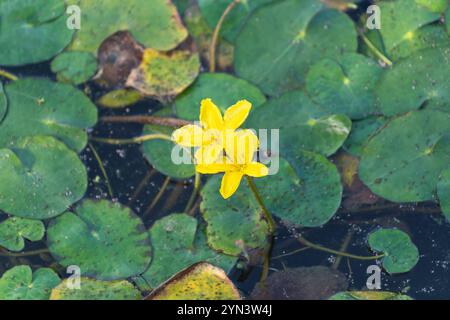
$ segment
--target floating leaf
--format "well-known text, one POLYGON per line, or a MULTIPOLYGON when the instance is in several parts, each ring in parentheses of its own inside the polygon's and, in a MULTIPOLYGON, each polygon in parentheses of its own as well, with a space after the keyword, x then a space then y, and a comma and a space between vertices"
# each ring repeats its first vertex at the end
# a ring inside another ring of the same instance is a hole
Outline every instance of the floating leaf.
POLYGON ((148 235, 142 222, 130 209, 109 202, 105 200, 98 201, 86 200, 76 208, 76 213, 68 212, 51 221, 47 233, 48 246, 52 255, 64 266, 76 265, 80 267, 82 275, 95 277, 100 280, 109 280, 126 278, 144 272, 151 261, 151 249, 148 235))
POLYGON ((416 3, 424 7, 433 12, 443 13, 446 9, 448 6, 448 0, 415 0, 416 3))
POLYGON ((46 268, 41 268, 33 272, 29 266, 21 265, 8 270, 4 273, 0 279, 0 300, 48 300, 52 289, 60 283, 60 279, 56 273, 52 269, 46 268))
POLYGON ((69 83, 76 85, 83 83, 87 81, 95 74, 97 67, 97 61, 94 56, 90 53, 86 52, 63 52, 54 59, 51 64, 51 70, 57 74, 58 81, 62 82, 69 83))
POLYGON ((153 292, 145 300, 240 300, 240 294, 234 285, 223 270, 207 263, 199 263, 179 273, 153 292))
POLYGON ((56 287, 51 291, 50 300, 141 300, 141 293, 129 282, 125 280, 103 281, 84 277, 80 277, 80 288, 76 289, 70 288, 69 285, 72 279, 65 279, 56 287))
POLYGON ((75 152, 67 148, 66 145, 52 137, 44 136, 20 138, 12 149, 0 149, 0 197, 0 209, 12 215, 34 219, 47 219, 58 215, 65 211, 69 206, 83 197, 87 187, 87 175, 85 167, 75 152))
POLYGON ((413 37, 416 30, 425 25, 438 20, 440 18, 439 14, 431 12, 425 8, 410 0, 396 0, 394 1, 381 1, 378 4, 382 13, 382 25, 380 31, 382 35, 385 47, 388 53, 403 41, 413 37))
POLYGON ((395 61, 399 60, 408 56, 417 51, 429 48, 446 48, 450 47, 450 39, 443 25, 432 25, 427 25, 418 29, 410 38, 406 39, 399 44, 391 50, 390 57, 395 61))
MULTIPOLYGON (((230 42, 234 42, 234 41, 250 15, 254 11, 259 7, 274 0, 248 0, 239 2, 227 16, 222 25, 221 30, 221 35, 230 42)), ((226 8, 234 0, 199 0, 199 4, 202 14, 205 18, 209 26, 214 29, 226 8)))
POLYGON ((429 49, 416 52, 406 59, 402 60, 391 69, 385 72, 381 77, 376 90, 381 110, 385 115, 390 116, 417 109, 425 105, 430 108, 437 108, 446 111, 450 111, 450 106, 448 102, 450 98, 450 82, 447 80, 450 76, 450 50, 447 48, 438 49, 429 49), (392 94, 392 88, 396 88, 397 94, 392 94), (439 60, 439 64, 435 63, 439 60))
POLYGON ((7 105, 8 103, 6 95, 4 91, 3 83, 0 82, 0 123, 2 122, 7 112, 8 105, 7 107, 7 105))
POLYGON ((413 300, 412 298, 406 295, 392 292, 382 291, 349 291, 345 292, 341 292, 336 294, 329 298, 331 300, 413 300))
POLYGON ((237 75, 256 84, 266 93, 272 95, 278 95, 284 92, 298 88, 304 84, 307 71, 311 65, 325 57, 336 57, 343 53, 357 51, 356 31, 350 18, 343 13, 333 10, 320 11, 322 7, 320 1, 312 0, 289 0, 285 1, 277 1, 260 8, 250 17, 236 40, 235 67, 237 75))
POLYGON ((295 225, 310 227, 316 227, 324 224, 329 221, 339 207, 342 195, 342 188, 340 176, 335 166, 324 157, 318 154, 300 150, 297 150, 296 154, 290 157, 288 162, 280 157, 279 170, 276 174, 260 179, 255 180, 264 202, 272 214, 277 216, 283 220, 295 225))
POLYGON ((163 98, 177 95, 187 88, 195 79, 199 73, 200 63, 198 54, 193 54, 187 51, 175 51, 171 53, 162 53, 152 49, 146 49, 140 66, 132 71, 127 81, 127 85, 136 89, 148 96, 163 98))
POLYGON ((261 209, 255 199, 249 188, 245 185, 245 181, 242 181, 239 191, 230 198, 225 201, 219 193, 221 177, 217 175, 210 178, 206 184, 202 189, 201 193, 202 197, 201 210, 203 217, 207 223, 206 231, 209 246, 218 251, 231 255, 239 255, 242 251, 250 249, 258 249, 262 248, 266 245, 268 234, 268 226, 265 220, 263 220, 261 209))
POLYGON ((382 259, 383 268, 391 274, 408 272, 416 265, 419 259, 419 253, 417 247, 412 242, 409 236, 402 231, 395 229, 379 229, 368 236, 368 243, 372 250, 385 253, 382 259))
POLYGON ((82 92, 67 84, 57 83, 45 79, 31 78, 26 78, 8 84, 4 87, 8 98, 8 112, 0 128, 0 146, 7 147, 14 145, 17 139, 27 136, 40 135, 50 135, 61 140, 74 150, 81 151, 87 143, 87 136, 86 129, 94 125, 97 120, 97 110, 95 106, 82 92))
POLYGON ((11 251, 20 251, 24 249, 25 243, 25 239, 32 241, 37 241, 42 239, 44 235, 45 231, 45 226, 41 221, 35 220, 26 219, 18 217, 12 217, 0 223, 0 245, 11 251))
POLYGON ((450 114, 431 110, 423 110, 409 113, 391 121, 376 135, 372 137, 364 149, 361 160, 359 172, 361 180, 376 194, 388 200, 398 202, 410 202, 431 200, 438 181, 439 174, 448 167, 450 159, 450 147, 448 134, 450 134, 450 114))
POLYGON ((350 153, 356 156, 360 156, 362 153, 365 146, 369 141, 378 131, 381 128, 388 122, 387 118, 380 116, 372 116, 352 123, 352 129, 348 138, 344 144, 344 149, 350 153))
POLYGON ((0 3, 0 20, 2 24, 0 30, 0 65, 5 65, 14 66, 35 63, 47 60, 54 56, 61 51, 70 43, 73 33, 66 25, 67 17, 64 10, 66 10, 64 0, 2 0, 0 3))
POLYGON ((198 121, 199 117, 199 108, 201 100, 205 98, 211 98, 217 106, 221 109, 222 113, 229 107, 238 101, 244 98, 252 103, 253 107, 252 113, 262 104, 266 101, 265 97, 257 87, 246 81, 235 77, 229 74, 221 73, 203 73, 198 78, 193 85, 189 87, 186 91, 179 95, 175 101, 175 105, 177 116, 184 119, 198 121))
POLYGON ((150 230, 150 234, 153 250, 153 257, 152 262, 148 270, 142 275, 149 283, 152 287, 156 287, 168 279, 173 275, 194 264, 201 261, 205 261, 210 263, 227 271, 231 269, 236 262, 236 258, 219 253, 208 247, 204 230, 198 227, 198 223, 196 219, 186 214, 172 214, 155 222, 150 230))
POLYGON ((104 39, 118 31, 129 30, 134 38, 145 46, 160 50, 171 50, 187 37, 187 31, 182 24, 175 7, 170 0, 136 0, 130 3, 125 2, 121 0, 71 0, 69 1, 76 4, 80 7, 82 14, 82 27, 76 33, 73 41, 69 48, 70 50, 85 51, 96 54, 97 50, 104 39))
POLYGON ((375 101, 373 91, 375 85, 382 70, 374 61, 361 55, 350 53, 342 56, 337 59, 328 58, 320 61, 311 67, 306 78, 306 87, 309 95, 313 101, 319 104, 325 109, 336 114, 344 114, 353 119, 363 118, 375 112, 375 101))
MULTIPOLYGON (((247 127, 254 129, 279 129, 279 149, 282 156, 286 155, 300 149, 317 152, 327 156, 333 154, 343 143, 350 132, 351 126, 351 121, 345 115, 336 115, 324 108, 315 104, 301 91, 295 91, 285 94, 277 99, 273 99, 258 108, 255 112, 251 113, 247 122, 247 127)), ((270 148, 262 144, 261 149, 270 148)))
POLYGON ((446 169, 441 173, 438 184, 437 185, 437 194, 439 199, 440 207, 443 213, 446 217, 449 222, 450 222, 450 169, 446 169))
POLYGON ((139 92, 139 91, 131 89, 118 89, 107 93, 100 98, 97 103, 103 107, 112 108, 122 108, 136 103, 143 98, 139 92))

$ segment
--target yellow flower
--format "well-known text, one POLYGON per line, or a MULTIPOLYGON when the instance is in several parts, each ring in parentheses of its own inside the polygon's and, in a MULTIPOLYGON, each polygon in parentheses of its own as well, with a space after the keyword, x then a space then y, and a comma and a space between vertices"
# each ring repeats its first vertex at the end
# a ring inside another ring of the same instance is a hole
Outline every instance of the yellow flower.
POLYGON ((259 146, 259 141, 255 134, 249 130, 242 130, 234 133, 232 139, 228 139, 225 147, 226 157, 224 157, 212 164, 198 164, 196 167, 197 172, 204 174, 213 174, 223 172, 225 173, 222 179, 220 191, 222 197, 226 199, 233 195, 239 186, 242 179, 245 175, 253 177, 262 177, 268 175, 268 168, 264 165, 253 160, 254 155, 259 146))
POLYGON ((239 126, 243 124, 249 113, 251 108, 251 103, 246 100, 241 100, 226 110, 223 117, 219 108, 213 103, 211 99, 205 99, 201 101, 200 112, 200 122, 201 126, 195 125, 186 125, 179 129, 175 130, 172 136, 173 141, 178 144, 187 147, 199 147, 195 154, 195 159, 197 164, 211 164, 222 158, 226 142, 226 137, 234 132, 239 126))

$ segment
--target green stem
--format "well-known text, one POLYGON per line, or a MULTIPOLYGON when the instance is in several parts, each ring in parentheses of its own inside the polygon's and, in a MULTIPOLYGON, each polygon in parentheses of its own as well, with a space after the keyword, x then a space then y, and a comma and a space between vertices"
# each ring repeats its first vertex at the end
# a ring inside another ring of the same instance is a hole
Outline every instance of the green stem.
POLYGON ((175 118, 171 118, 151 116, 137 115, 131 116, 105 116, 99 119, 101 122, 112 123, 134 123, 149 124, 153 124, 177 128, 185 125, 192 124, 192 122, 185 120, 175 118))
POLYGON ((227 16, 231 11, 240 1, 241 0, 233 0, 227 7, 220 18, 214 30, 209 50, 209 54, 210 66, 209 71, 211 72, 215 72, 216 66, 216 50, 218 39, 222 25, 224 21, 227 16))
POLYGON ((386 65, 391 66, 393 65, 393 62, 389 59, 377 48, 376 47, 362 32, 359 32, 360 36, 364 42, 368 47, 379 59, 383 61, 386 65))
POLYGON ((18 77, 11 73, 5 70, 1 69, 0 70, 0 76, 1 76, 10 80, 14 81, 18 80, 18 77))
POLYGON ((159 201, 167 188, 170 181, 170 177, 166 177, 162 186, 150 205, 145 212, 144 211, 143 217, 145 217, 149 214, 159 201))
POLYGON ((345 252, 339 251, 332 249, 316 244, 310 242, 302 236, 298 234, 297 236, 297 240, 302 244, 313 249, 317 250, 322 251, 336 255, 355 259, 360 260, 376 260, 381 258, 385 256, 382 254, 374 256, 361 256, 352 254, 345 252))
POLYGON ((4 249, 0 252, 0 256, 11 257, 24 257, 42 254, 45 253, 49 253, 49 250, 45 248, 46 249, 42 249, 31 251, 17 253, 13 253, 5 250, 4 249))
POLYGON ((189 213, 190 210, 193 205, 197 195, 199 193, 201 181, 201 177, 199 173, 196 170, 195 174, 194 183, 194 189, 189 199, 184 211, 185 213, 189 213))
POLYGON ((254 183, 252 178, 246 175, 247 181, 256 199, 264 214, 266 221, 268 222, 270 235, 271 234, 273 234, 276 228, 275 222, 274 221, 270 213, 264 204, 262 198, 259 193, 255 184, 254 183))
POLYGON ((110 194, 111 199, 114 199, 114 195, 109 178, 104 167, 102 160, 94 147, 90 142, 89 144, 88 144, 93 154, 99 165, 99 167, 104 177, 108 190, 109 196, 110 194))
POLYGON ((140 143, 151 140, 156 140, 158 139, 172 141, 171 137, 167 135, 163 134, 148 134, 142 136, 126 139, 101 138, 97 137, 91 137, 90 140, 102 143, 118 145, 127 144, 140 143))

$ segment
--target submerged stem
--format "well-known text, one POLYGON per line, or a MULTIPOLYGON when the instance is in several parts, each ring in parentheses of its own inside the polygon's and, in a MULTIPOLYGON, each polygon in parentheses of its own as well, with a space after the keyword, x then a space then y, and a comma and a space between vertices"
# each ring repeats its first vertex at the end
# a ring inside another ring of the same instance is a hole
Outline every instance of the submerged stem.
POLYGON ((3 249, 0 252, 0 256, 13 257, 24 257, 42 254, 44 253, 48 253, 50 252, 49 250, 45 248, 46 249, 40 249, 31 251, 15 253, 7 251, 3 249))
POLYGON ((90 142, 89 144, 88 144, 93 154, 99 165, 99 167, 103 175, 107 186, 108 192, 112 200, 113 198, 114 200, 114 195, 109 178, 104 167, 102 160, 94 147, 90 142))
POLYGON ((195 174, 194 183, 194 189, 191 195, 185 208, 184 212, 188 214, 190 210, 193 205, 197 195, 199 193, 201 181, 201 177, 199 173, 196 170, 195 174))
POLYGON ((166 177, 164 181, 162 186, 150 205, 145 212, 144 211, 143 217, 146 217, 153 209, 159 201, 167 188, 170 182, 170 177, 166 177))
POLYGON ((158 139, 172 141, 171 137, 167 135, 163 134, 148 134, 142 136, 126 139, 103 138, 95 137, 91 137, 90 140, 102 143, 117 145, 126 144, 140 143, 151 140, 156 140, 158 139))
POLYGON ((240 1, 241 0, 233 0, 227 7, 224 11, 217 24, 214 30, 209 50, 209 58, 210 66, 209 71, 211 72, 215 72, 216 66, 216 53, 217 43, 221 28, 224 21, 227 16, 231 11, 240 1))
POLYGON ((10 80, 14 81, 18 80, 18 77, 11 73, 5 70, 1 69, 0 70, 0 76, 1 76, 10 80))
POLYGON ((318 244, 315 244, 310 242, 302 236, 299 233, 297 236, 297 240, 302 244, 310 248, 340 256, 351 258, 359 260, 376 260, 381 258, 385 256, 382 254, 374 256, 362 256, 351 254, 346 252, 338 251, 333 249, 327 248, 318 244))
POLYGON ((131 116, 105 116, 99 119, 101 122, 112 123, 133 123, 148 124, 152 124, 171 127, 177 128, 185 125, 192 124, 192 122, 186 120, 174 118, 164 117, 149 116, 139 115, 135 115, 131 116))

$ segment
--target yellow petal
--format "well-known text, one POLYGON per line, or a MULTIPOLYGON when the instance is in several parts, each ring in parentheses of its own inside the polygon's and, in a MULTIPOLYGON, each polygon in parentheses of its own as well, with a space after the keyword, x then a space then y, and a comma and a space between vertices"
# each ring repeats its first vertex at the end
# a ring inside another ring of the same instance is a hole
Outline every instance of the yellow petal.
POLYGON ((256 162, 252 162, 248 164, 247 164, 244 169, 244 173, 249 176, 254 177, 260 177, 267 176, 269 171, 267 167, 264 164, 256 162))
POLYGON ((226 170, 226 165, 223 161, 223 163, 203 164, 196 165, 196 171, 202 174, 214 174, 227 171, 226 170))
POLYGON ((239 164, 241 165, 246 164, 252 161, 254 154, 257 150, 259 146, 259 141, 256 135, 250 130, 241 130, 234 132, 227 130, 227 134, 225 136, 225 142, 224 142, 226 154, 232 159, 235 164, 239 164))
POLYGON ((223 150, 221 145, 217 144, 208 144, 210 145, 205 145, 201 147, 196 151, 195 156, 196 164, 204 164, 206 165, 216 163, 219 158, 220 160, 223 156, 223 150))
POLYGON ((240 127, 244 122, 248 116, 249 113, 252 106, 250 102, 246 100, 241 100, 232 106, 227 109, 224 114, 224 124, 227 129, 236 129, 240 127))
POLYGON ((220 192, 223 198, 226 199, 233 195, 239 186, 241 180, 243 176, 242 172, 236 171, 226 171, 222 179, 221 185, 220 192))
POLYGON ((203 135, 203 129, 196 125, 187 125, 175 130, 172 134, 172 140, 177 144, 187 147, 194 147, 202 145, 203 135))
POLYGON ((211 99, 204 99, 201 101, 200 114, 200 120, 203 126, 208 129, 215 129, 222 130, 223 126, 223 120, 221 112, 219 108, 213 103, 211 99))

